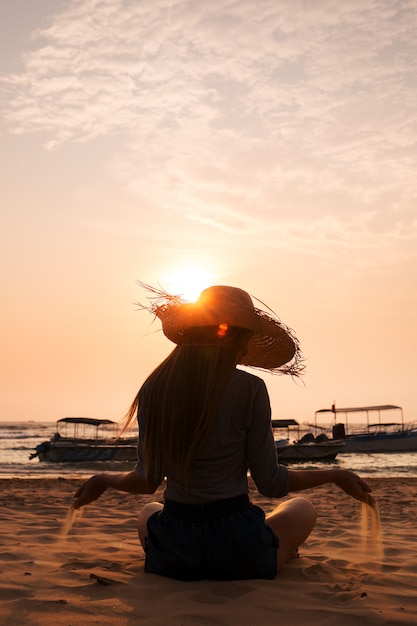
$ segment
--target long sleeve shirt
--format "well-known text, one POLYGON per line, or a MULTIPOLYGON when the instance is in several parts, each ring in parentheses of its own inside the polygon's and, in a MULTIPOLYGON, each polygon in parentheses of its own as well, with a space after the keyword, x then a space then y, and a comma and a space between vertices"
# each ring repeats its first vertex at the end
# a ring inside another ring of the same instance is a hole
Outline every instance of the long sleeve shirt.
MULTIPOLYGON (((272 433, 270 400, 264 381, 258 377, 245 371, 237 369, 228 381, 220 398, 215 428, 201 449, 195 461, 191 485, 185 485, 168 474, 165 497, 173 501, 197 504, 234 497, 248 492, 248 469, 260 493, 277 498, 287 495, 289 486, 289 473, 286 467, 278 464, 275 444, 272 433)), ((139 475, 144 475, 143 458, 143 433, 146 426, 146 415, 139 398, 138 420, 139 424, 138 461, 135 470, 139 475)), ((164 477, 154 478, 157 484, 161 484, 164 477)))

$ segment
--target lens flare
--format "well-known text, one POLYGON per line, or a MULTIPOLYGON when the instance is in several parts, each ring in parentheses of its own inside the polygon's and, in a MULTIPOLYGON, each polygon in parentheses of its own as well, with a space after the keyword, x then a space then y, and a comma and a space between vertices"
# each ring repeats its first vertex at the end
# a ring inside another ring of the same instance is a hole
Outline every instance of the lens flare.
POLYGON ((228 329, 228 325, 224 323, 220 324, 219 325, 217 335, 220 338, 222 338, 226 336, 228 329))

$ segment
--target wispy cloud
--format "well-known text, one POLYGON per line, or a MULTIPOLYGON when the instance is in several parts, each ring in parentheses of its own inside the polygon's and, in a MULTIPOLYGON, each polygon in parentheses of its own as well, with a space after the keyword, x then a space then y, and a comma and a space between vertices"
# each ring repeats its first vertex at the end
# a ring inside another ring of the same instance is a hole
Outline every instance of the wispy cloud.
POLYGON ((415 75, 417 7, 414 1, 352 0, 342 3, 329 1, 222 0, 204 3, 189 0, 138 2, 131 0, 67 1, 64 10, 51 17, 50 26, 34 34, 33 47, 26 52, 24 72, 2 77, 4 92, 2 109, 10 131, 17 133, 46 133, 45 149, 56 150, 69 143, 90 141, 103 136, 118 136, 119 152, 111 155, 110 174, 131 193, 180 213, 188 221, 238 235, 281 230, 288 224, 288 242, 304 244, 317 227, 323 237, 355 246, 370 242, 371 226, 378 222, 381 236, 413 237, 417 229, 411 208, 417 194, 415 174, 417 162, 415 104, 417 97, 415 75))

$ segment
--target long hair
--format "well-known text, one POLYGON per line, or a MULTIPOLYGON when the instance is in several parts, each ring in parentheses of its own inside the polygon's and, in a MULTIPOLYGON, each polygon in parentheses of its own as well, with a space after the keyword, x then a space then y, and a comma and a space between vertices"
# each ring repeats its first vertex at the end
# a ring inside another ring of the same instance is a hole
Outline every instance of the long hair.
POLYGON ((144 440, 144 467, 146 476, 161 476, 174 472, 176 477, 188 484, 192 483, 192 471, 197 454, 214 429, 219 398, 227 381, 234 371, 239 358, 245 351, 245 346, 251 334, 248 330, 222 325, 214 327, 191 328, 185 331, 182 344, 177 346, 171 353, 150 375, 144 383, 145 391, 142 397, 140 390, 127 413, 127 422, 131 421, 136 413, 140 402, 139 410, 143 410, 146 417, 144 440))

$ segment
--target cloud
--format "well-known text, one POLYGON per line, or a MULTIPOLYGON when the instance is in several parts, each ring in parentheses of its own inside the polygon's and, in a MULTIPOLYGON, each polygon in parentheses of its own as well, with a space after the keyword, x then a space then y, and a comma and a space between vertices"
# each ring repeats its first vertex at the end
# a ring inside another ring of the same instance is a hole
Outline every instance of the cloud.
POLYGON ((417 53, 415 30, 417 11, 416 3, 351 0, 347 3, 261 0, 215 0, 207 4, 189 0, 141 2, 130 0, 70 1, 51 18, 49 26, 34 33, 33 47, 25 53, 25 71, 1 78, 6 94, 2 109, 10 131, 20 134, 42 132, 47 150, 63 149, 74 142, 90 142, 100 137, 118 137, 118 149, 108 157, 110 176, 130 194, 137 194, 145 204, 173 211, 192 223, 241 236, 287 230, 290 246, 298 238, 300 249, 317 226, 325 239, 353 246, 371 243, 370 224, 377 223, 385 236, 415 236, 416 227, 410 213, 416 194, 415 60, 417 53))
POLYGON ((64 124, 75 139, 85 139, 117 130, 141 131, 145 119, 153 128, 167 119, 198 118, 205 129, 222 119, 226 128, 235 129, 241 119, 248 123, 247 132, 268 133, 282 127, 294 133, 293 117, 300 124, 319 121, 326 114, 355 101, 362 85, 367 89, 362 94, 363 104, 367 105, 366 95, 375 93, 379 86, 395 88, 408 79, 412 90, 414 69, 407 56, 417 50, 411 21, 412 4, 406 14, 407 3, 396 4, 383 12, 379 2, 335 7, 334 2, 299 2, 295 12, 293 2, 276 3, 264 0, 259 3, 216 1, 203 6, 197 2, 139 2, 114 0, 86 3, 78 0, 67 3, 67 9, 51 18, 51 26, 36 33, 34 49, 26 54, 26 72, 4 78, 15 98, 9 100, 8 118, 11 128, 25 132, 48 129, 55 134, 64 124), (384 53, 390 46, 393 50, 389 58, 384 53), (39 115, 34 118, 28 113, 38 110, 39 115))

